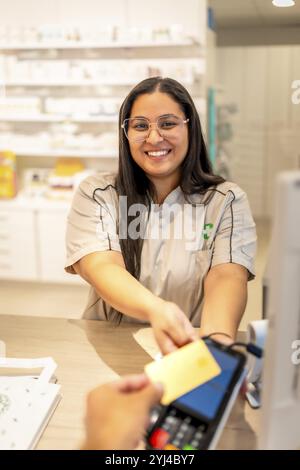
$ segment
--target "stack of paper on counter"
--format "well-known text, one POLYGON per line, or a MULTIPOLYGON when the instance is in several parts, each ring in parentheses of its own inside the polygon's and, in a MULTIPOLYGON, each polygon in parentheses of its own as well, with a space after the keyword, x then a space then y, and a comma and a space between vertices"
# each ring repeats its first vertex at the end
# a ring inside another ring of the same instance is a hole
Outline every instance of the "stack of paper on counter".
POLYGON ((51 382, 56 365, 52 358, 26 359, 0 358, 0 450, 10 450, 17 449, 22 450, 33 449, 36 445, 59 401, 61 397, 59 394, 60 385, 51 382), (42 372, 38 374, 31 372, 38 370, 42 372))

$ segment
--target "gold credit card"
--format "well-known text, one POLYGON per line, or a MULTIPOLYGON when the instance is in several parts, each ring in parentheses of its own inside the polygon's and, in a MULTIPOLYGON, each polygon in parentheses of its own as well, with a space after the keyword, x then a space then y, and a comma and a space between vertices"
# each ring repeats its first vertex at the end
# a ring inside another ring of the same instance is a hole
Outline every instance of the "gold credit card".
POLYGON ((163 384, 164 388, 164 393, 161 402, 163 405, 167 405, 181 396, 187 393, 193 389, 219 375, 221 370, 218 364, 202 339, 190 343, 163 357, 161 360, 152 362, 145 366, 145 372, 152 382, 159 382, 163 384))

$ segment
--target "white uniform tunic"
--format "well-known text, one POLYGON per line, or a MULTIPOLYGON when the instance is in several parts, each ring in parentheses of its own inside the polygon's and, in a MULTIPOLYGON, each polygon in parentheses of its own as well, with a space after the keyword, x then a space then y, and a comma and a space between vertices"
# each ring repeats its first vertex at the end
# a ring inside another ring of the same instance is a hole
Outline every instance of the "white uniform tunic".
MULTIPOLYGON (((205 277, 212 266, 224 263, 237 263, 248 269, 249 280, 254 278, 254 261, 256 246, 256 230, 246 195, 235 183, 226 182, 207 190, 205 195, 193 195, 189 197, 190 203, 185 199, 180 187, 175 188, 160 206, 152 205, 146 228, 141 258, 141 267, 140 282, 154 294, 162 298, 176 303, 186 314, 194 326, 199 326, 203 301, 203 286, 205 277)), ((102 174, 92 175, 81 183, 74 197, 69 215, 66 241, 67 249, 66 271, 74 274, 73 264, 84 256, 93 252, 110 250, 121 251, 119 240, 123 232, 118 233, 119 201, 114 185, 114 174, 102 174)), ((91 319, 105 319, 103 301, 92 286, 88 301, 83 317, 91 319)), ((125 320, 131 319, 124 315, 125 320)))

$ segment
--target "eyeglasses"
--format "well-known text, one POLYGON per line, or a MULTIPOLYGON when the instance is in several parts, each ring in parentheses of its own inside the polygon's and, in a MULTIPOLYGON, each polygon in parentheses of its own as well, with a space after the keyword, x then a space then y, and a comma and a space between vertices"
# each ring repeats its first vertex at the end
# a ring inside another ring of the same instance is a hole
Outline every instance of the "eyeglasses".
POLYGON ((169 139, 175 138, 180 136, 182 129, 183 125, 189 122, 189 119, 182 119, 174 115, 165 115, 160 117, 153 123, 151 123, 147 118, 128 118, 123 121, 122 127, 127 138, 131 142, 142 142, 148 139, 152 128, 152 124, 156 125, 156 129, 161 137, 169 139))

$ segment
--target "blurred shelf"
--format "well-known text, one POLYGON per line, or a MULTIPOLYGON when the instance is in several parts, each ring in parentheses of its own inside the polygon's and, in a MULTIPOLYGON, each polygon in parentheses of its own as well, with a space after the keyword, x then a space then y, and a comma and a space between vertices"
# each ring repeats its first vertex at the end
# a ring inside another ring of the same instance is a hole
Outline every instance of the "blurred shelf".
POLYGON ((41 115, 35 115, 29 116, 31 115, 23 116, 19 115, 3 116, 0 115, 0 122, 62 122, 66 121, 75 122, 80 123, 78 122, 95 123, 118 123, 118 116, 106 116, 84 117, 78 117, 46 114, 41 115))
POLYGON ((110 116, 104 116, 84 117, 65 118, 65 120, 68 119, 72 121, 73 122, 78 122, 97 123, 117 123, 118 121, 118 115, 112 115, 110 116))
POLYGON ((25 157, 64 157, 68 158, 69 157, 92 158, 103 158, 114 159, 118 157, 117 153, 110 150, 106 151, 87 150, 87 151, 82 150, 78 150, 56 149, 55 150, 51 149, 27 149, 23 148, 23 149, 12 148, 11 150, 18 156, 25 157))
POLYGON ((34 210, 38 210, 61 211, 67 211, 70 207, 72 199, 73 192, 71 193, 69 198, 65 199, 58 200, 54 199, 49 199, 45 197, 39 196, 33 197, 27 196, 20 192, 15 198, 11 199, 0 199, 0 210, 4 211, 8 210, 19 209, 34 210))
POLYGON ((155 42, 151 41, 127 42, 126 41, 122 42, 89 43, 71 42, 66 43, 60 42, 38 43, 17 43, 6 45, 0 43, 0 50, 36 50, 59 49, 65 50, 70 49, 102 49, 135 48, 143 48, 176 47, 181 47, 190 46, 201 47, 200 43, 192 40, 185 40, 176 42, 166 41, 155 42))
POLYGON ((106 80, 100 81, 99 80, 95 81, 90 80, 90 81, 86 80, 74 81, 70 80, 66 81, 51 81, 45 82, 47 81, 40 81, 42 82, 32 80, 28 81, 8 81, 2 84, 3 87, 48 87, 66 87, 97 86, 131 86, 136 84, 136 80, 133 78, 127 81, 112 80, 111 78, 106 80))

